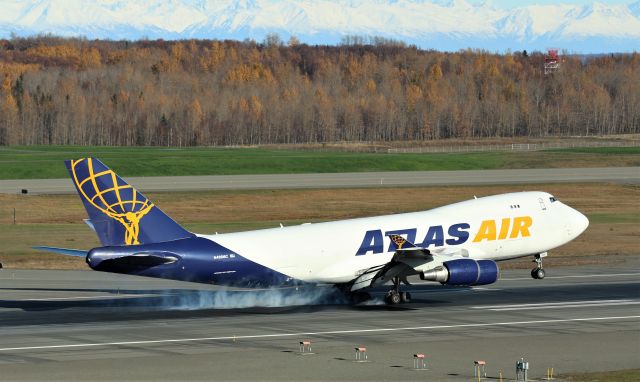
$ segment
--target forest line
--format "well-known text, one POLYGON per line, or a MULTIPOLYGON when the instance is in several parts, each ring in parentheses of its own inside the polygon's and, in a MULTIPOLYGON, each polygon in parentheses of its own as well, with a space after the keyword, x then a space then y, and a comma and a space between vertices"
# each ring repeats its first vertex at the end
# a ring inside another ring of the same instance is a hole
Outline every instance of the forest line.
POLYGON ((395 41, 358 39, 339 46, 307 46, 293 39, 285 44, 275 37, 261 43, 206 40, 166 41, 93 41, 42 36, 0 41, 0 145, 54 144, 59 145, 143 145, 172 146, 373 141, 423 140, 451 138, 581 136, 640 133, 640 55, 636 53, 586 57, 563 55, 558 72, 547 75, 543 72, 544 56, 541 52, 497 54, 473 50, 448 53, 421 50, 395 41))

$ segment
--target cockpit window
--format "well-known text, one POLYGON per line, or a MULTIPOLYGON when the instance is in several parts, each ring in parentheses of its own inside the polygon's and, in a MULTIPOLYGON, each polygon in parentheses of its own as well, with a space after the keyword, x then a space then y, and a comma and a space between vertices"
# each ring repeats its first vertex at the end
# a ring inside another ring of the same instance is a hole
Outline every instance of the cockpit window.
POLYGON ((554 197, 552 195, 549 199, 552 203, 557 201, 558 200, 554 197))

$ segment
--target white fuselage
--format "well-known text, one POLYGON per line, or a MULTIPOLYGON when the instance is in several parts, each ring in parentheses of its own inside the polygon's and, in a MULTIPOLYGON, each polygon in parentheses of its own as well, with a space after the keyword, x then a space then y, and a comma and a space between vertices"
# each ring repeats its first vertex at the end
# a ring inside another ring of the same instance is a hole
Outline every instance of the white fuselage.
POLYGON ((502 260, 541 253, 569 242, 583 232, 589 224, 584 215, 543 192, 518 192, 498 195, 469 200, 433 209, 428 211, 352 219, 339 221, 216 235, 200 235, 226 247, 254 262, 296 279, 309 282, 330 283, 347 283, 367 269, 389 263, 396 249, 390 245, 389 233, 396 233, 419 246, 446 253, 463 253, 474 259, 502 260))

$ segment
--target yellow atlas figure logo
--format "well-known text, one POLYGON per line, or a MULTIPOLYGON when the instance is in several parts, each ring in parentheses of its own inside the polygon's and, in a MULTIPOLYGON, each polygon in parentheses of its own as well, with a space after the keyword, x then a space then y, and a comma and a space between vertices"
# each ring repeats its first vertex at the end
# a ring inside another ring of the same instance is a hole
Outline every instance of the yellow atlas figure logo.
POLYGON ((139 233, 139 222, 155 205, 139 193, 131 186, 123 182, 119 184, 117 175, 112 170, 108 169, 95 173, 91 157, 71 161, 71 168, 74 182, 83 198, 94 207, 106 215, 122 224, 125 230, 125 245, 141 244, 138 239, 139 233), (81 180, 75 168, 85 161, 87 172, 81 180))
POLYGON ((392 242, 396 245, 397 249, 402 249, 403 245, 407 243, 407 240, 402 237, 403 236, 392 234, 394 235, 389 235, 390 238, 392 242))

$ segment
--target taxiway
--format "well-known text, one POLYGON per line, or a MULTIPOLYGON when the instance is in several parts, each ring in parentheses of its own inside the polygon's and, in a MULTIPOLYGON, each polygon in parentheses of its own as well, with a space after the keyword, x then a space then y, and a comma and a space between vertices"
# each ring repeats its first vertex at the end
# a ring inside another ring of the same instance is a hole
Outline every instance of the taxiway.
MULTIPOLYGON (((522 184, 581 182, 609 182, 631 184, 640 184, 640 167, 608 167, 606 168, 571 168, 480 170, 454 171, 418 171, 294 174, 202 176, 132 177, 124 180, 145 192, 170 191, 236 190, 265 189, 367 187, 463 185, 522 184)), ((26 189, 28 193, 43 194, 60 194, 75 193, 72 182, 68 179, 28 179, 24 180, 3 180, 0 184, 0 193, 14 194, 26 189)))

